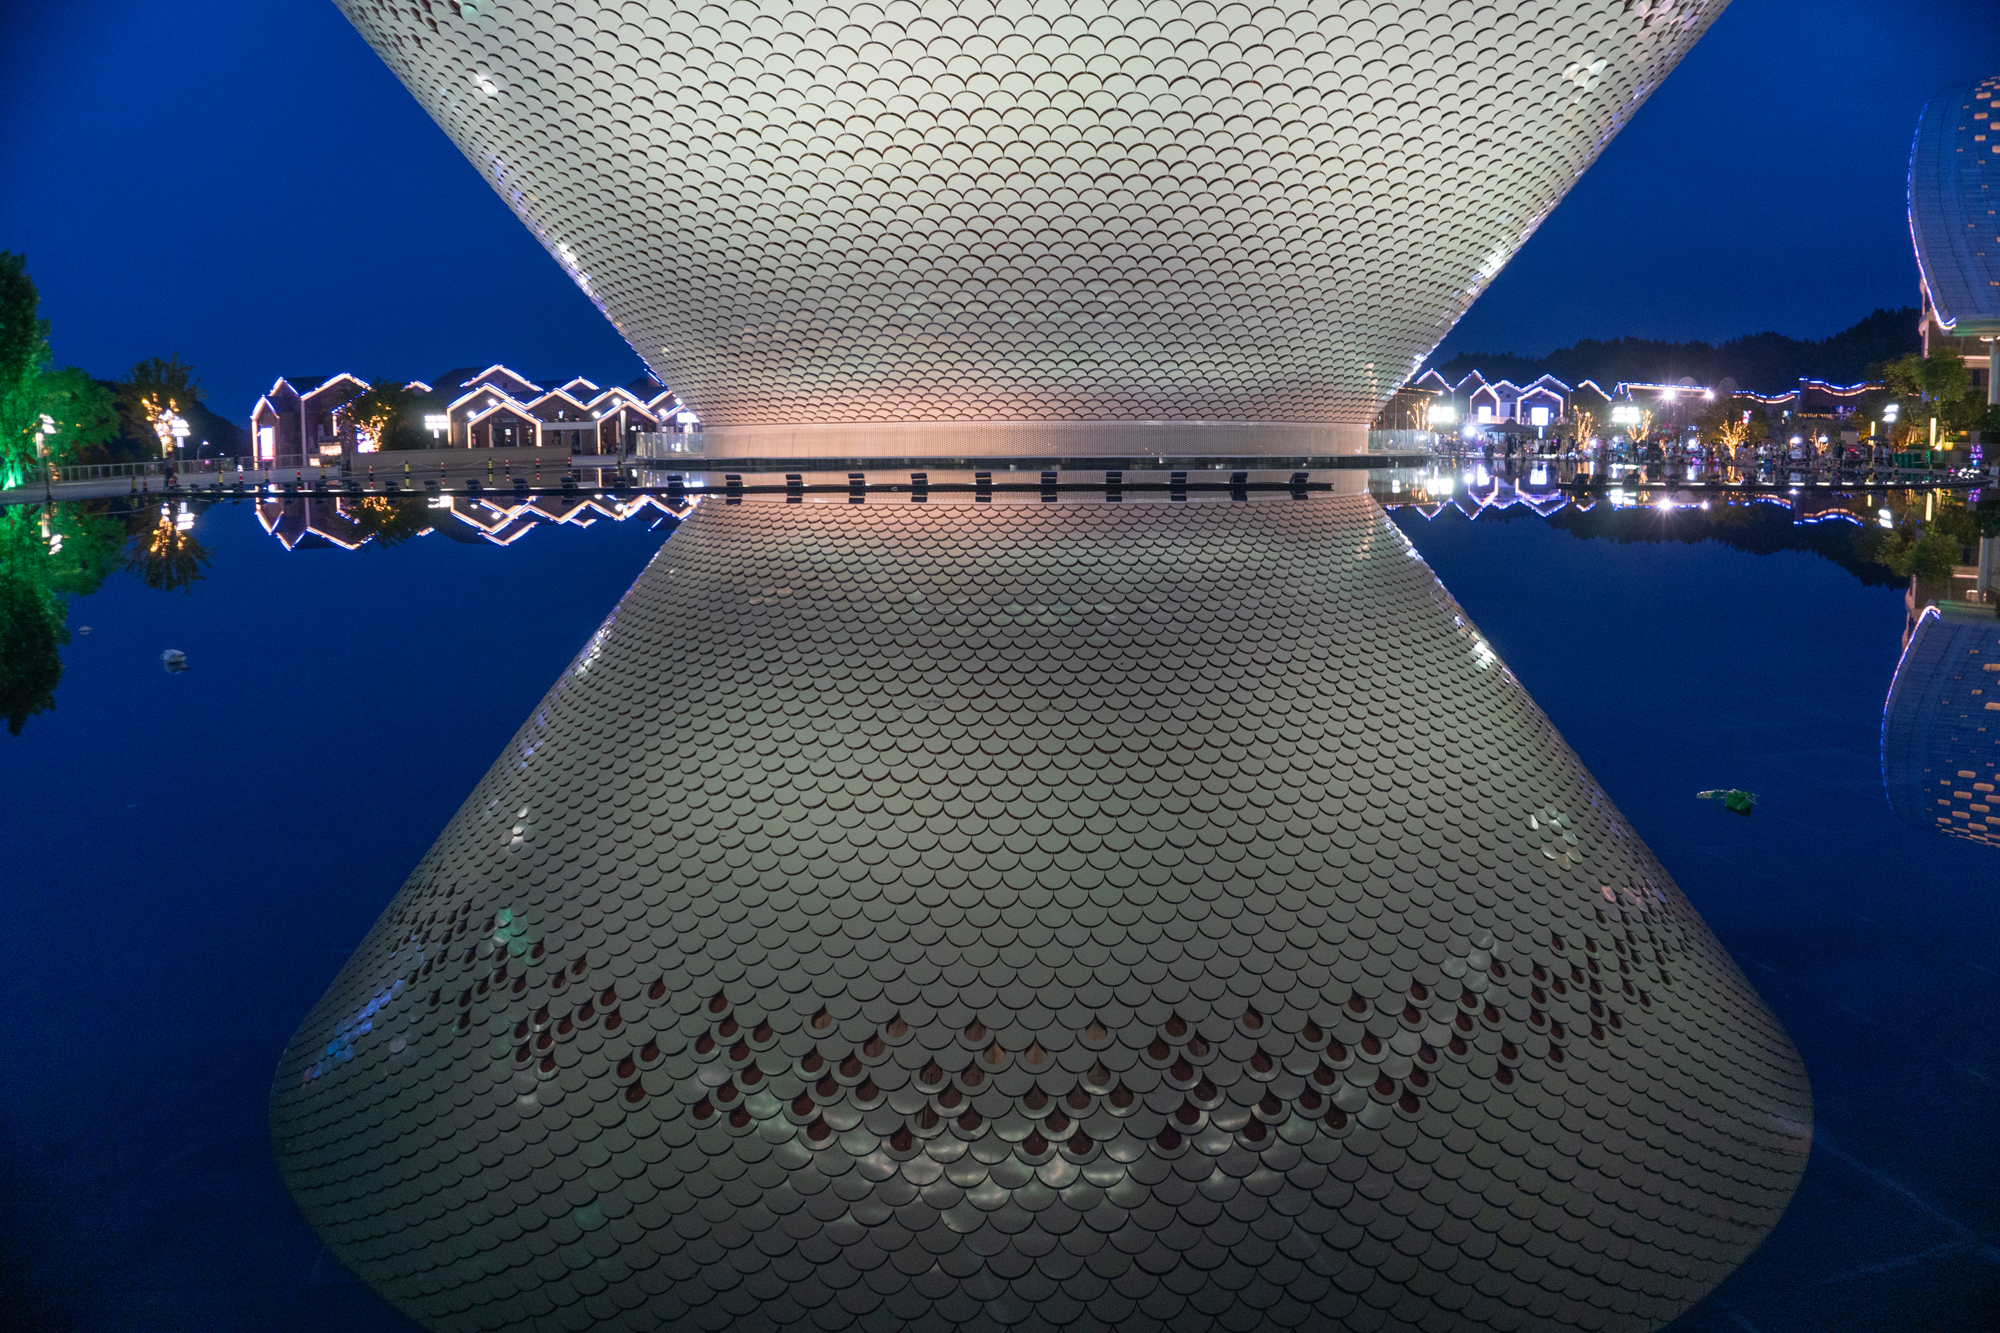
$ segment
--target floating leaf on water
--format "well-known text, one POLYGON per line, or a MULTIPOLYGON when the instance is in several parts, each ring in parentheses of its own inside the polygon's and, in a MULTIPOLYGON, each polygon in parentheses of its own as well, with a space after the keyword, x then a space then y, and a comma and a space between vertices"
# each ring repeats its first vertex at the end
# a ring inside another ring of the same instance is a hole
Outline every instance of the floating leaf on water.
POLYGON ((1728 811, 1746 817, 1752 814, 1754 806, 1758 798, 1755 793, 1739 789, 1716 789, 1697 792, 1698 799, 1721 800, 1728 811))

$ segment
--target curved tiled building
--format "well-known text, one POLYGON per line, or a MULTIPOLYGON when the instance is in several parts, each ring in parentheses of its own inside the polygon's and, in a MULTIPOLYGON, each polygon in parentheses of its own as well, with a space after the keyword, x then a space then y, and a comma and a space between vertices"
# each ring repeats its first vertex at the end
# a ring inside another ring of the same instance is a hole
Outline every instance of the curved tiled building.
POLYGON ((1949 619, 1934 607, 1926 609, 1913 628, 1897 668, 1884 708, 1882 731, 1883 778, 1890 807, 1906 824, 2000 847, 2000 689, 1991 700, 1985 696, 2000 680, 2000 625, 1989 615, 1974 619, 1956 611, 1949 619))
POLYGON ((1232 423, 1224 452, 1312 454, 1356 451, 1366 425, 1722 9, 1722 0, 1537 0, 1495 8, 1453 0, 1313 0, 1267 7, 1184 0, 893 0, 883 3, 555 3, 551 0, 337 0, 354 25, 644 359, 707 423, 711 454, 850 456, 1154 452, 1080 423, 1232 423))
POLYGON ((1996 222, 1991 191, 2000 188, 2000 131, 1993 119, 2000 111, 2000 74, 1969 85, 1950 88, 1933 97, 1922 113, 1913 143, 1908 184, 1910 229, 1920 270, 1927 315, 1945 332, 1965 339, 2000 337, 2000 222, 1996 222))
POLYGON ((430 1329, 1648 1329, 1664 1324, 1711 1289, 1772 1227, 1802 1173, 1810 1136, 1810 1092, 1796 1052, 1728 955, 1402 536, 1364 496, 1227 502, 700 504, 540 704, 302 1025, 276 1073, 271 1127, 289 1188, 335 1254, 430 1329))

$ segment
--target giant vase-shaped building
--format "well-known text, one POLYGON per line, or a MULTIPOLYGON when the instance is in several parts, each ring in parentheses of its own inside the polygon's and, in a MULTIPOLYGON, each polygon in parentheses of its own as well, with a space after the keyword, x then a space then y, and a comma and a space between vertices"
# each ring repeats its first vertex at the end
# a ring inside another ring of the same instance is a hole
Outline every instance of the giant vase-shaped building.
MULTIPOLYGON (((1773 1226, 1804 1169, 1811 1095, 1792 1044, 1678 890, 1402 536, 1364 495, 1195 488, 1191 494, 861 494, 859 503, 702 500, 535 711, 301 1026, 275 1077, 272 1129, 287 1184, 333 1251, 397 1305, 432 1329, 1657 1328, 1712 1289, 1773 1226)), ((747 460, 1168 458, 1304 463, 1362 448, 1368 420, 1709 22, 1720 4, 1567 0, 1500 11, 1440 0, 1269 8, 1198 4, 344 4, 357 26, 660 376, 703 416, 710 454, 747 460)))

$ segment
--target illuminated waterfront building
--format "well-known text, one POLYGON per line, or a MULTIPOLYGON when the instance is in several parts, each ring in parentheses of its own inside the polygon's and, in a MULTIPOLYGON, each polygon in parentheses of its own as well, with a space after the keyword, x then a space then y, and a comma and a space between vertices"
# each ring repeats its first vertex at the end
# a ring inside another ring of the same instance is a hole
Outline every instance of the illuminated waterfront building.
POLYGON ((1796 1051, 1724 951, 1434 576, 1369 498, 1254 481, 1329 468, 1720 7, 1563 2, 1478 19, 1446 2, 1260 11, 1192 5, 601 8, 484 3, 420 12, 355 1, 348 15, 659 375, 703 415, 711 457, 813 461, 893 457, 936 469, 941 488, 709 491, 508 746, 300 1029, 277 1071, 271 1125, 288 1186, 335 1254, 431 1328, 1653 1328, 1720 1282, 1774 1224, 1804 1169, 1812 1104, 1796 1051), (1106 475, 1161 458, 1236 465, 1245 482, 1123 490, 1106 475), (1495 44, 1537 56, 1505 71, 1465 55, 1495 44), (970 461, 1004 480, 946 491, 970 461), (1062 490, 1085 455, 1105 485, 1062 490), (1048 477, 1008 489, 1004 461, 1048 477))
POLYGON ((366 382, 345 373, 331 376, 280 376, 254 406, 250 420, 253 447, 257 461, 269 463, 280 457, 318 456, 322 447, 339 447, 340 431, 334 410, 368 387, 366 382))
MULTIPOLYGON (((479 370, 466 368, 449 371, 429 383, 414 380, 406 386, 419 395, 409 410, 440 443, 455 448, 514 448, 566 446, 585 454, 629 452, 639 434, 673 429, 683 406, 672 391, 647 378, 628 386, 603 388, 581 377, 547 389, 498 364, 479 370)), ((280 377, 252 409, 251 428, 259 462, 356 451, 356 432, 338 409, 369 388, 368 382, 348 373, 334 376, 280 377)))

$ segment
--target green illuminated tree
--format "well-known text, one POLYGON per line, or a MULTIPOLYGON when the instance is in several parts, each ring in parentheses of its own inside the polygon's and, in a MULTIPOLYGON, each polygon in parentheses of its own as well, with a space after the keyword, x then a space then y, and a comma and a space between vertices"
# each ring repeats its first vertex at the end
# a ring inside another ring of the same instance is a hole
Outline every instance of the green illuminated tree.
POLYGON ((68 367, 43 374, 41 415, 44 419, 46 453, 51 460, 73 459, 83 452, 116 439, 121 431, 115 397, 111 390, 78 368, 68 367))
POLYGON ((0 251, 0 486, 17 485, 23 467, 34 457, 33 438, 41 424, 41 378, 49 360, 48 321, 38 316, 39 293, 27 273, 25 256, 0 251))
POLYGON ((50 371, 49 322, 38 315, 38 291, 27 273, 24 255, 0 252, 0 485, 18 485, 24 469, 44 454, 51 459, 67 458, 116 438, 120 431, 115 402, 107 389, 76 367, 50 371))

